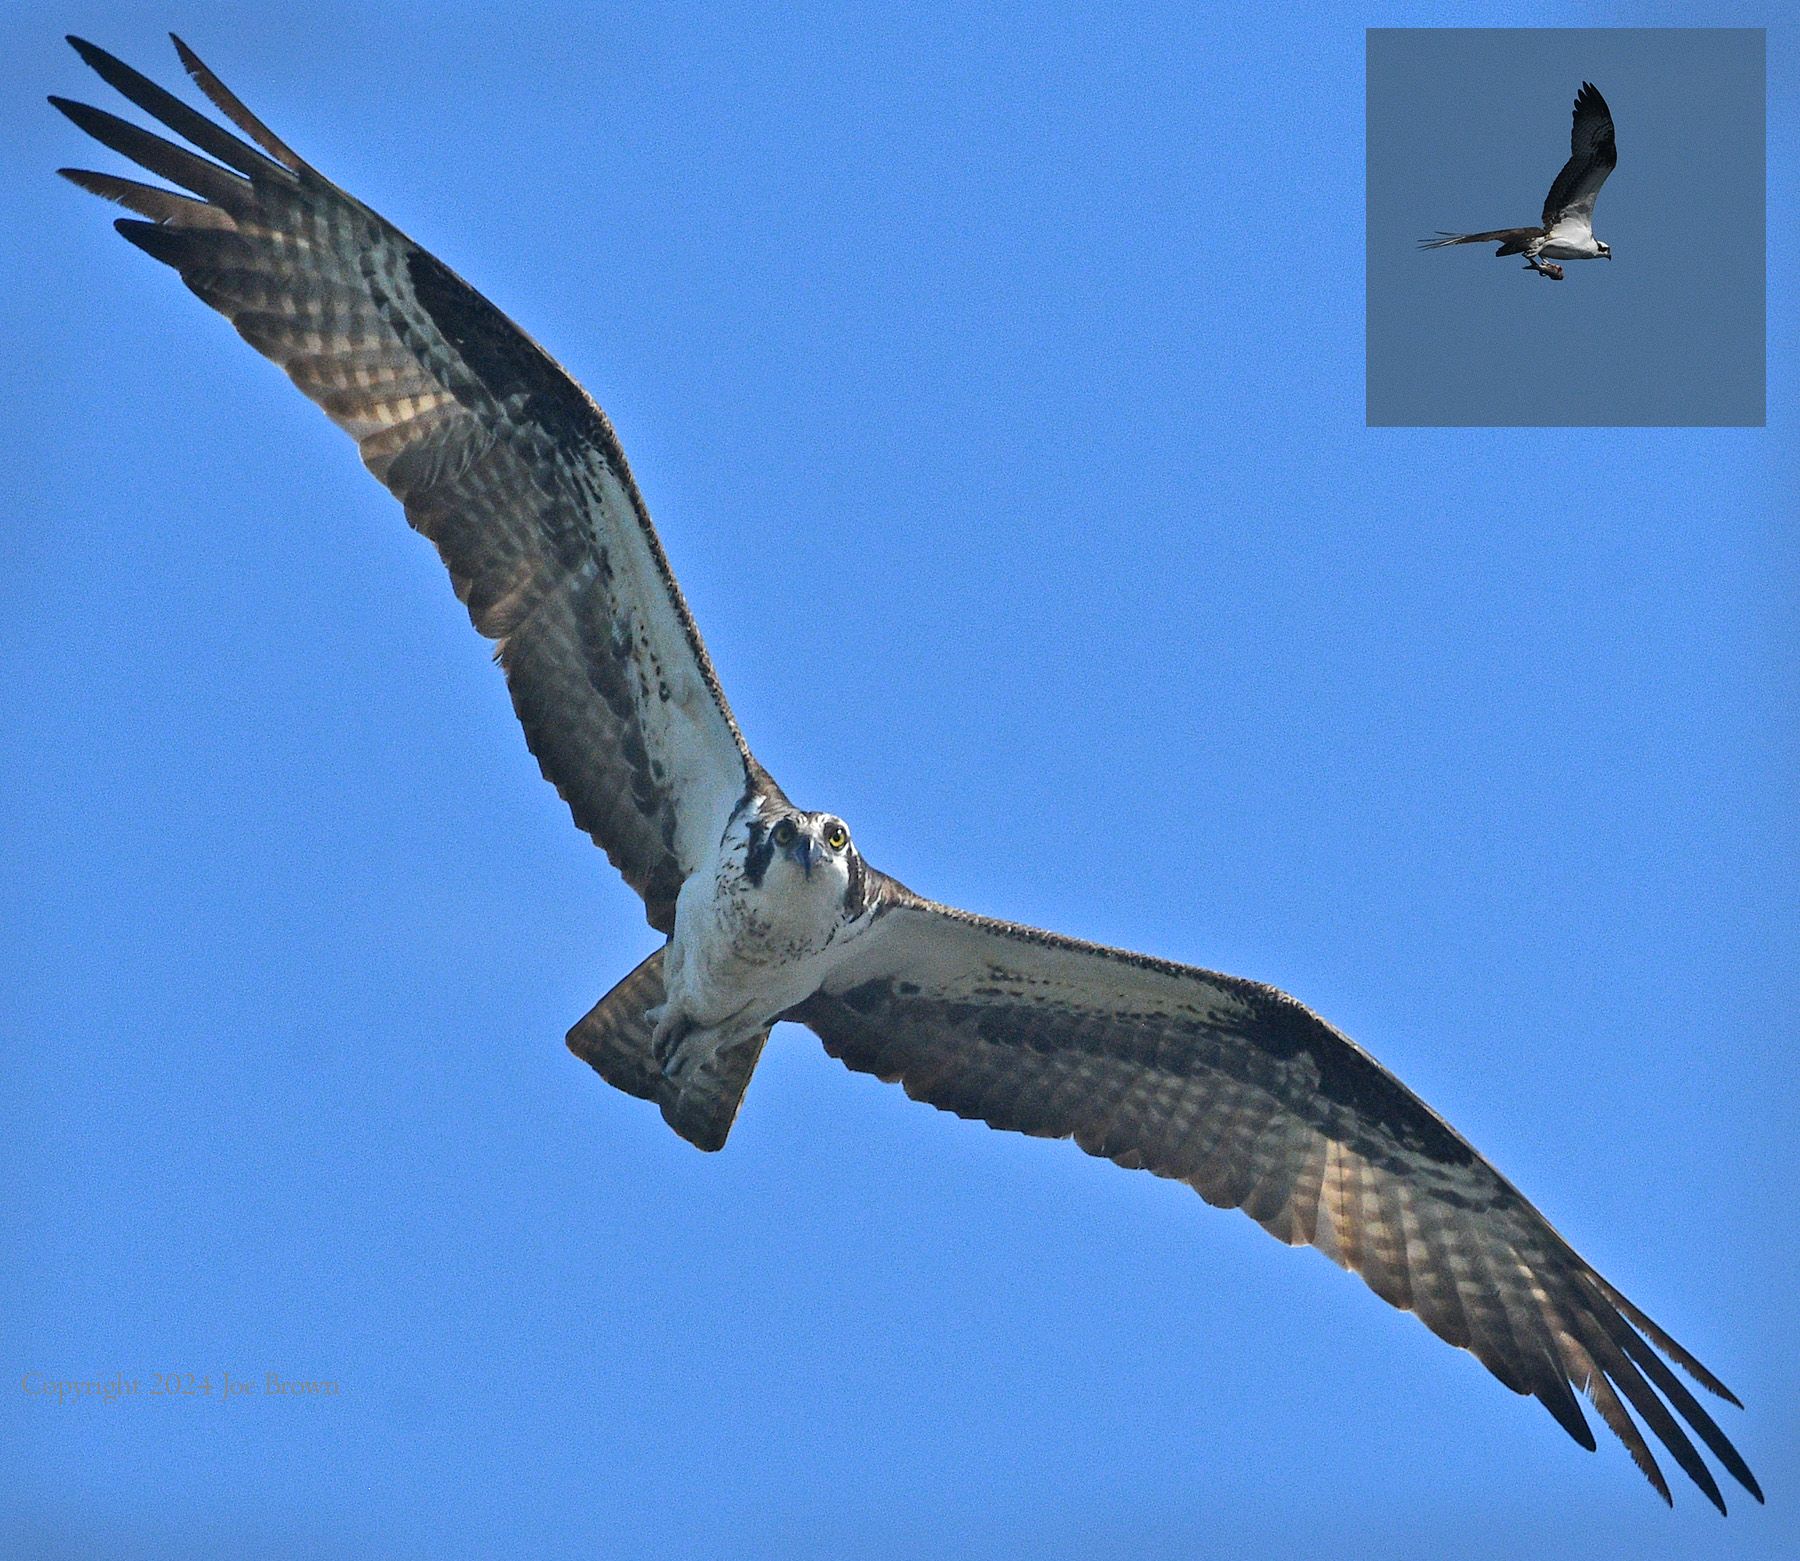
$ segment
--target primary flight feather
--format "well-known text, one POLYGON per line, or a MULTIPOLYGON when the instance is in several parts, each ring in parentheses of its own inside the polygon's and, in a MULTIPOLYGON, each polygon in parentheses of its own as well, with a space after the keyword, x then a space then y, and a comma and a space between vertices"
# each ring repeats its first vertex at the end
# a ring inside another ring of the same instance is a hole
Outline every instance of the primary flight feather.
MULTIPOLYGON (((188 146, 86 105, 51 99, 81 129, 178 189, 86 170, 62 170, 73 182, 138 214, 116 223, 124 237, 174 270, 357 441, 364 461, 436 546, 477 629, 492 640, 529 747, 575 817, 639 894, 664 942, 570 1031, 569 1045, 617 1087, 656 1102, 675 1131, 707 1150, 723 1146, 771 1025, 786 1018, 812 1028, 833 1055, 944 1109, 1188 1182, 1212 1204, 1242 1208, 1284 1242, 1312 1244, 1546 1408, 1579 1443, 1596 1445, 1576 1396, 1583 1392, 1666 1500, 1653 1438, 1722 1511, 1725 1503, 1694 1439, 1761 1500, 1746 1463, 1668 1363, 1727 1400, 1724 1385, 1582 1259, 1505 1177, 1370 1055, 1297 1001, 1268 986, 973 915, 925 900, 865 863, 840 817, 795 807, 745 745, 607 417, 544 350, 433 256, 312 168, 250 113, 178 39, 187 73, 244 140, 100 49, 70 40, 94 71, 188 146)), ((1578 171, 1566 196, 1590 210, 1597 180, 1578 171)))

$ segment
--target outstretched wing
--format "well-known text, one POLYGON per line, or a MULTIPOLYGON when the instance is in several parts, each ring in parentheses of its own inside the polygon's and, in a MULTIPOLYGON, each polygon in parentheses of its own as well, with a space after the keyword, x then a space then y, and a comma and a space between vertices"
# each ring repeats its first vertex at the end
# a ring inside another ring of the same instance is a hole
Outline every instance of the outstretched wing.
POLYGON ((1574 102, 1571 138, 1572 155, 1558 175, 1545 201, 1541 223, 1547 232, 1568 216, 1591 225, 1596 196, 1617 162, 1613 121, 1604 98, 1592 84, 1584 82, 1574 102))
POLYGON ((1005 1130, 1074 1140, 1089 1153, 1189 1183, 1213 1205, 1242 1208, 1283 1242, 1312 1244, 1454 1345, 1468 1349, 1511 1390, 1535 1396, 1580 1444, 1596 1445, 1574 1393, 1583 1389, 1665 1500, 1670 1492, 1626 1402, 1715 1505, 1724 1502, 1676 1413, 1748 1490, 1762 1499, 1746 1463, 1661 1357, 1667 1356, 1715 1394, 1732 1397, 1714 1377, 1585 1262, 1526 1199, 1445 1122, 1366 1052, 1291 997, 1267 986, 970 915, 920 899, 891 880, 881 881, 877 917, 821 991, 786 1016, 810 1026, 846 1065, 902 1084, 912 1097, 1005 1130))
POLYGON ((115 224, 124 237, 170 267, 356 440, 367 467, 403 502, 409 522, 434 542, 476 627, 493 641, 530 748, 576 819, 645 899, 649 921, 671 932, 678 886, 714 842, 756 768, 733 719, 613 431, 602 411, 541 347, 436 258, 308 165, 246 110, 178 38, 174 43, 190 76, 248 143, 103 51, 71 38, 81 57, 115 89, 206 157, 100 110, 53 97, 52 103, 94 138, 191 195, 87 170, 62 170, 73 182, 142 216, 115 224))

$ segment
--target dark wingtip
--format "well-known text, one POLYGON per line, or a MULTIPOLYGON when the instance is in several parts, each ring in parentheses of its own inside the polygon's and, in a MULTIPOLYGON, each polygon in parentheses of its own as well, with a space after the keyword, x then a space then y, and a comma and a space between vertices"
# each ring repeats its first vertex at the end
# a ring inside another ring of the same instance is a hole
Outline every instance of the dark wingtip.
POLYGON ((52 94, 46 98, 49 103, 83 130, 104 142, 104 137, 95 127, 103 130, 109 121, 116 122, 116 117, 87 103, 52 94))
POLYGON ((109 52, 75 35, 67 35, 67 40, 83 62, 123 95, 145 107, 139 95, 142 86, 147 86, 154 91, 154 84, 147 83, 141 75, 109 52))
POLYGON ((1597 1452, 1598 1442, 1594 1432, 1571 1395, 1565 1409, 1561 1410, 1541 1394, 1537 1394, 1538 1399, 1549 1409, 1559 1424, 1578 1445, 1588 1452, 1597 1452))
POLYGON ((269 157, 293 173, 311 173, 310 166, 246 107, 205 64, 180 36, 171 32, 169 37, 188 76, 215 107, 269 157))
POLYGON ((1766 1504, 1764 1495, 1759 1484, 1746 1467, 1741 1471, 1733 1471, 1739 1482, 1759 1504, 1766 1504))
POLYGON ((91 42, 75 34, 67 34, 65 40, 84 62, 94 67, 97 59, 110 60, 112 57, 91 42))
POLYGON ((180 256, 187 246, 190 236, 174 231, 157 223, 133 218, 121 218, 114 221, 115 230, 126 240, 161 262, 179 269, 180 256))
POLYGON ((98 112, 86 104, 51 93, 45 100, 54 108, 79 127, 85 130, 84 117, 98 112))

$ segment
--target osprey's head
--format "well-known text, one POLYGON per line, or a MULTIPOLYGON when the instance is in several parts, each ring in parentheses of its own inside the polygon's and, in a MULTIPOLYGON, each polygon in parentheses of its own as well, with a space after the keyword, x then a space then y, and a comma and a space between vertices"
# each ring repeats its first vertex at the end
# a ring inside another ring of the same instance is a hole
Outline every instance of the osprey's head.
POLYGON ((766 794, 749 800, 734 814, 723 841, 722 873, 762 900, 764 914, 786 915, 789 910, 840 918, 845 914, 859 914, 872 880, 851 839, 848 827, 838 815, 797 809, 784 798, 766 794))
POLYGON ((1609 245, 1605 242, 1596 240, 1596 246, 1600 257, 1610 259, 1611 257, 1611 250, 1609 245))
POLYGON ((793 864, 810 880, 818 869, 834 876, 841 872, 851 849, 849 830, 841 819, 832 814, 794 810, 784 812, 768 824, 767 840, 775 853, 793 864))

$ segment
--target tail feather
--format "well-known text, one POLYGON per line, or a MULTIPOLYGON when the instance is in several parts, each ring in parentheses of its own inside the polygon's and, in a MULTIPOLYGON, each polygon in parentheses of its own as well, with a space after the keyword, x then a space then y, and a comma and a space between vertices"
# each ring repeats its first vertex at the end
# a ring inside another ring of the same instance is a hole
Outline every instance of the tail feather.
POLYGON ((1534 228, 1517 228, 1464 234, 1447 233, 1441 230, 1436 238, 1418 241, 1421 249, 1433 249, 1455 245, 1482 242, 1498 242, 1501 246, 1495 253, 1501 256, 1523 253, 1530 241, 1538 236, 1541 230, 1534 228))
POLYGON ((567 1046, 615 1088, 658 1104, 666 1121, 680 1136, 704 1150, 715 1151, 725 1143, 768 1034, 766 1030, 719 1054, 707 1066, 690 1069, 679 1085, 666 1078, 652 1050, 653 1026, 644 1015, 664 1001, 663 950, 659 949, 627 975, 567 1033, 567 1046))

